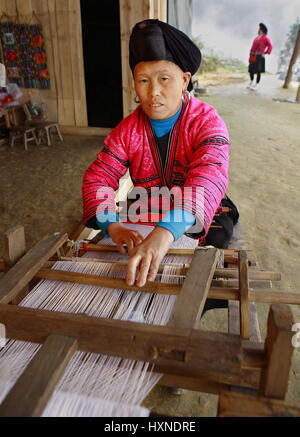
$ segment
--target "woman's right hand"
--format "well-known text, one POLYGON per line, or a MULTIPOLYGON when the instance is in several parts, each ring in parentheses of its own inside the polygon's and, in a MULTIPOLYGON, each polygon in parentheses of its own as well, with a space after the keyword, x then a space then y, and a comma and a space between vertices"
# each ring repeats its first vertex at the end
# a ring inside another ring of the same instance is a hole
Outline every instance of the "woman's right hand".
POLYGON ((117 246, 120 253, 124 254, 128 253, 130 255, 133 249, 141 243, 145 239, 139 231, 129 229, 120 222, 110 224, 107 228, 107 231, 110 237, 117 246), (127 246, 127 251, 124 246, 125 245, 127 246))

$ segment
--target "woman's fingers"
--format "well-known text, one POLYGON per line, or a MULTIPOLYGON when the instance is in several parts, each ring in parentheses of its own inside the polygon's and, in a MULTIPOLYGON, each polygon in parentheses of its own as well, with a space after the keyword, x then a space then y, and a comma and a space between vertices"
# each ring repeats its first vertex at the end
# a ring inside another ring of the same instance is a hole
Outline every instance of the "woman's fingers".
POLYGON ((143 237, 138 231, 133 231, 126 229, 119 233, 119 234, 117 238, 112 238, 113 240, 116 244, 120 253, 122 254, 126 254, 127 253, 131 254, 134 248, 141 244, 144 238, 143 237))
POLYGON ((144 238, 140 232, 136 231, 135 230, 132 234, 132 239, 134 240, 135 244, 136 245, 140 244, 144 239, 144 238))
POLYGON ((151 250, 142 254, 137 253, 130 258, 128 265, 127 272, 126 281, 129 285, 133 285, 136 280, 137 287, 142 287, 146 284, 147 280, 154 281, 158 271, 159 265, 160 260, 155 257, 151 250))
POLYGON ((126 281, 128 285, 133 285, 137 277, 136 285, 140 287, 144 286, 147 280, 154 280, 158 270, 161 261, 167 252, 174 239, 173 234, 163 228, 157 227, 150 233, 148 237, 135 247, 130 254, 127 271, 126 281))
POLYGON ((157 260, 152 259, 152 262, 149 269, 148 274, 147 280, 150 281, 154 281, 156 277, 159 267, 160 262, 159 262, 158 258, 157 260))
POLYGON ((137 272, 139 264, 142 258, 142 256, 136 253, 135 255, 130 257, 128 264, 126 278, 126 283, 129 285, 133 285, 135 282, 137 272))
POLYGON ((150 254, 146 254, 140 263, 139 268, 139 272, 136 283, 137 286, 142 287, 145 285, 148 277, 148 275, 152 260, 152 255, 150 254))

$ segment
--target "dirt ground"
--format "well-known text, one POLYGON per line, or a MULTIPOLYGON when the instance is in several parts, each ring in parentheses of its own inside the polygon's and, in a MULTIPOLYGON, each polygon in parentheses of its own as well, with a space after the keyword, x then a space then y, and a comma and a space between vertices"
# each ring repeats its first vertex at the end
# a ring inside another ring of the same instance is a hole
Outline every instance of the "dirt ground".
MULTIPOLYGON (((263 75, 260 87, 256 92, 246 89, 248 79, 246 74, 238 73, 225 76, 212 74, 199 77, 199 85, 206 87, 207 93, 198 97, 216 108, 227 125, 231 139, 230 164, 230 182, 228 194, 238 206, 247 249, 252 250, 261 269, 282 272, 282 280, 273 288, 289 291, 300 291, 300 271, 298 267, 300 251, 299 205, 300 159, 299 150, 300 104, 284 101, 295 98, 297 84, 293 83, 288 90, 281 89, 283 82, 271 75, 263 75)), ((64 231, 70 234, 81 218, 81 187, 83 172, 94 159, 103 143, 103 137, 78 137, 65 135, 63 143, 56 139, 51 147, 30 145, 27 152, 20 143, 11 150, 8 145, 0 145, 0 235, 16 224, 24 224, 28 249, 49 232, 64 231)), ((167 388, 156 387, 144 401, 145 406, 161 414, 184 416, 216 416, 217 396, 188 391, 181 396, 172 395, 167 388)), ((295 351, 288 397, 290 401, 300 402, 300 347, 295 351)), ((225 332, 227 319, 226 310, 213 310, 206 314, 200 325, 204 329, 218 330, 225 332)), ((264 339, 268 305, 257 304, 261 332, 264 339)), ((295 322, 300 323, 300 307, 293 307, 295 322)), ((2 242, 0 237, 0 257, 2 257, 2 242)))

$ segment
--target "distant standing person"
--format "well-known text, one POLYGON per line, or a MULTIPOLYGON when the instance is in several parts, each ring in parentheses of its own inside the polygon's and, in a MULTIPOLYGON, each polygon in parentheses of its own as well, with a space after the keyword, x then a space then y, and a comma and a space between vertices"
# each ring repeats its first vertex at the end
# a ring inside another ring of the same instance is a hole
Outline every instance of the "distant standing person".
POLYGON ((265 24, 259 23, 258 36, 254 40, 250 52, 249 62, 249 66, 248 70, 250 75, 251 82, 249 83, 248 88, 255 90, 260 82, 261 77, 261 73, 265 73, 265 55, 271 53, 273 47, 270 39, 267 35, 268 30, 265 24), (255 83, 254 77, 255 73, 257 75, 255 83))

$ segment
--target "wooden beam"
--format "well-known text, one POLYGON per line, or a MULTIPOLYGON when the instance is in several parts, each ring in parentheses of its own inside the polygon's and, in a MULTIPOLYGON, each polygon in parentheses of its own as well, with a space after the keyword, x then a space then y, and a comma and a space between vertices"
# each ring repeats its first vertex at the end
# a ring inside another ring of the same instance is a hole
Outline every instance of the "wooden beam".
MULTIPOLYGON (((256 285, 250 288, 260 288, 260 286, 264 288, 271 288, 269 281, 280 281, 280 273, 254 270, 249 270, 249 277, 256 285)), ((213 285, 220 283, 219 286, 231 288, 238 288, 238 281, 231 283, 235 285, 229 285, 228 279, 234 278, 238 278, 238 270, 236 269, 216 268, 213 277, 216 281, 213 285), (217 278, 224 278, 224 281, 221 280, 217 280, 217 278), (224 282, 225 280, 227 285, 224 282)), ((102 258, 91 258, 68 256, 62 256, 60 260, 65 261, 91 263, 101 263, 112 264, 120 266, 127 266, 127 262, 118 261, 102 258)), ((181 275, 186 277, 190 264, 174 263, 163 263, 165 264, 160 264, 158 273, 162 273, 165 266, 170 266, 181 267, 180 274, 181 275)), ((0 271, 5 271, 9 270, 5 265, 4 260, 0 260, 0 271)), ((52 267, 55 263, 55 261, 50 261, 43 266, 52 267)), ((95 239, 99 238, 97 234, 95 239)))
MULTIPOLYGON (((117 246, 113 245, 106 245, 92 244, 90 243, 86 244, 80 243, 79 248, 88 251, 99 251, 118 252, 117 246)), ((224 262, 229 263, 238 264, 238 256, 235 256, 235 253, 240 251, 236 251, 229 249, 222 249, 224 252, 224 262)), ((168 254, 179 255, 193 255, 196 249, 189 249, 171 248, 168 250, 168 254)), ((249 266, 255 266, 256 264, 254 260, 248 259, 249 266)), ((71 242, 67 244, 71 247, 71 242)))
POLYGON ((214 271, 216 267, 218 256, 218 249, 214 248, 209 248, 205 249, 196 249, 189 269, 180 293, 176 301, 167 326, 171 326, 196 328, 196 325, 201 316, 209 291, 214 271))
MULTIPOLYGON (((228 304, 230 316, 228 319, 228 323, 229 327, 228 332, 232 334, 240 335, 240 318, 239 301, 234 301, 228 300, 228 304)), ((257 342, 261 342, 261 337, 258 319, 255 302, 249 302, 250 316, 250 340, 257 342)))
POLYGON ((263 396, 284 399, 288 388, 289 377, 291 366, 293 351, 292 339, 293 333, 291 328, 294 322, 292 311, 289 306, 276 304, 277 305, 271 305, 268 318, 267 333, 265 344, 267 359, 261 378, 260 389, 260 394, 263 396))
MULTIPOLYGON (((4 257, 4 266, 5 270, 13 266, 26 252, 25 236, 24 227, 20 225, 18 225, 4 233, 4 251, 3 249, 4 257)), ((18 298, 12 300, 12 304, 17 304, 28 294, 29 288, 28 286, 25 286, 19 294, 18 298)))
MULTIPOLYGON (((103 276, 57 270, 51 270, 47 268, 43 268, 34 273, 34 278, 54 280, 68 282, 80 283, 88 285, 105 286, 109 288, 127 289, 134 291, 140 291, 153 293, 170 294, 179 294, 183 286, 175 284, 154 282, 147 282, 145 286, 141 287, 131 286, 127 285, 124 279, 119 279, 103 276)), ((253 302, 270 303, 282 303, 287 304, 300 305, 300 293, 289 293, 281 291, 262 289, 251 289, 249 292, 249 301, 253 302)), ((239 301, 240 297, 239 288, 233 288, 210 286, 208 296, 209 298, 239 301)), ((0 271, 6 271, 4 265, 0 262, 0 271)), ((46 262, 45 264, 50 266, 54 264, 46 262)))
POLYGON ((168 387, 179 388, 194 391, 198 391, 204 393, 219 394, 225 391, 227 391, 229 386, 223 383, 219 383, 214 381, 212 381, 205 377, 206 376, 196 378, 180 376, 169 374, 163 374, 163 375, 157 384, 160 386, 164 386, 168 387))
POLYGON ((21 258, 0 280, 0 303, 8 303, 17 296, 35 275, 46 261, 61 247, 68 238, 67 234, 58 233, 46 236, 46 237, 40 241, 21 258))
POLYGON ((267 397, 249 395, 236 393, 228 393, 222 392, 219 397, 218 410, 218 416, 221 417, 300 417, 300 404, 286 402, 275 399, 265 398, 267 397))
POLYGON ((73 272, 69 272, 61 270, 53 270, 44 268, 38 271, 35 275, 36 278, 68 282, 79 283, 89 285, 96 285, 100 287, 104 287, 116 289, 135 291, 141 291, 150 293, 154 293, 176 295, 180 293, 181 285, 151 281, 147 281, 143 287, 139 287, 135 285, 131 286, 126 283, 124 278, 112 278, 108 276, 103 276, 73 272))
POLYGON ((136 323, 135 322, 106 319, 79 314, 72 314, 0 304, 0 320, 6 327, 6 337, 27 341, 43 343, 49 334, 58 334, 78 339, 78 349, 90 352, 100 353, 122 357, 148 361, 162 366, 175 365, 183 369, 192 368, 196 370, 202 369, 231 374, 239 374, 242 364, 241 338, 221 333, 136 323))
POLYGON ((20 225, 17 225, 4 233, 3 250, 3 261, 7 267, 11 267, 24 255, 26 251, 25 236, 24 227, 20 225))
POLYGON ((37 417, 41 415, 59 379, 76 349, 77 345, 76 339, 58 335, 50 335, 31 361, 8 394, 0 406, 0 417, 37 417))
POLYGON ((239 307, 240 311, 240 331, 242 338, 246 339, 250 339, 250 319, 249 296, 249 287, 248 264, 247 255, 246 251, 240 251, 238 255, 239 259, 239 264, 238 268, 239 272, 239 281, 240 303, 239 307))

